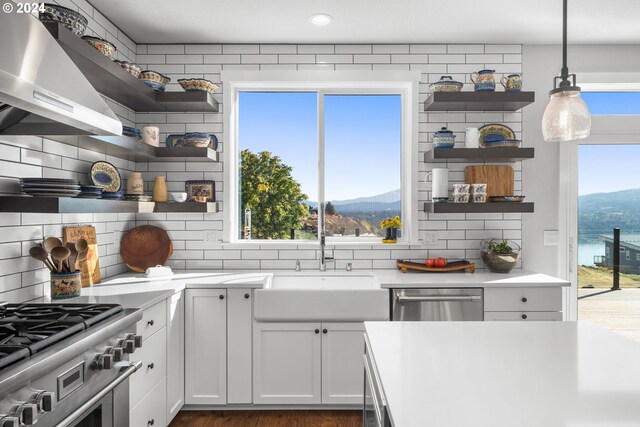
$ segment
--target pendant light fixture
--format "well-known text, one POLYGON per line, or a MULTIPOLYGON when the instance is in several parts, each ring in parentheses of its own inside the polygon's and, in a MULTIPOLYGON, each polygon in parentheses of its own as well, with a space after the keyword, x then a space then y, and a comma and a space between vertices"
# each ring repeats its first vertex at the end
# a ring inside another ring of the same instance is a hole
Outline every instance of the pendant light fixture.
POLYGON ((569 74, 567 63, 567 0, 563 0, 563 65, 561 71, 561 75, 554 78, 554 89, 549 92, 550 100, 544 112, 542 123, 542 129, 544 140, 550 142, 562 142, 583 139, 589 136, 591 125, 591 116, 588 108, 580 94, 580 87, 576 86, 576 74, 569 74))

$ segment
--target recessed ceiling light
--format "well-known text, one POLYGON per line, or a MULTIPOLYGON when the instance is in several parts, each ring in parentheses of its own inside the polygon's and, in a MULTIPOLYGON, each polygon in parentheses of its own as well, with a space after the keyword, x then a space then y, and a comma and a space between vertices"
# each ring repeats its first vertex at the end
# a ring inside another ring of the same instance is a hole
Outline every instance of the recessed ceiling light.
POLYGON ((333 18, 330 15, 322 13, 318 13, 310 16, 308 21, 314 25, 319 26, 325 26, 333 22, 333 18))

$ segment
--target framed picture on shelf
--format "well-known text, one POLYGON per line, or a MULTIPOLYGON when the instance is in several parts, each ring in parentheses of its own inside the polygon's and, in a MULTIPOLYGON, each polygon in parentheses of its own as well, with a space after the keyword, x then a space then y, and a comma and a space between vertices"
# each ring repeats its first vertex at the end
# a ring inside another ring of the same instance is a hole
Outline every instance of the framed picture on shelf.
POLYGON ((187 202, 199 202, 203 203, 210 202, 215 202, 215 182, 212 180, 190 180, 185 182, 185 190, 187 194, 187 202))

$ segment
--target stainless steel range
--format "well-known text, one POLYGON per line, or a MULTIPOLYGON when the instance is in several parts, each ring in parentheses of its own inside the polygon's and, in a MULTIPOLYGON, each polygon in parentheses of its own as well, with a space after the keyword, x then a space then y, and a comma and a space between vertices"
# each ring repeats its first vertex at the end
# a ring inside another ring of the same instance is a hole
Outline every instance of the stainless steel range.
POLYGON ((0 427, 15 427, 25 425, 69 427, 127 427, 129 407, 128 377, 141 367, 141 362, 130 362, 129 357, 142 343, 142 337, 135 335, 135 323, 142 318, 142 312, 111 304, 7 304, 0 306, 0 427))

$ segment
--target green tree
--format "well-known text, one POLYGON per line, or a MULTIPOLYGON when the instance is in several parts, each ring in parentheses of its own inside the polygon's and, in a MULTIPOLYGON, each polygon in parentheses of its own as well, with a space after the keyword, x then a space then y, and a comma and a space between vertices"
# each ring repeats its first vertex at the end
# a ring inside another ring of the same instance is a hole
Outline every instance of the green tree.
POLYGON ((301 229, 303 220, 309 216, 309 207, 303 202, 309 198, 306 194, 302 193, 300 185, 292 176, 292 168, 282 163, 281 159, 267 151, 254 153, 244 149, 241 153, 241 202, 242 212, 247 206, 251 209, 252 217, 252 236, 259 239, 282 239, 290 237, 290 229, 301 229))
POLYGON ((328 202, 325 207, 325 214, 330 215, 334 215, 336 214, 336 210, 334 206, 331 202, 328 202))

